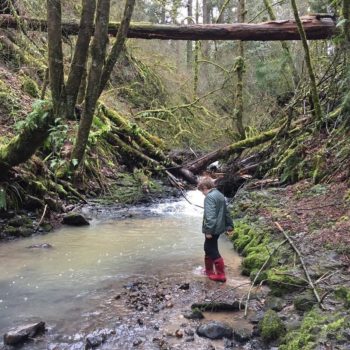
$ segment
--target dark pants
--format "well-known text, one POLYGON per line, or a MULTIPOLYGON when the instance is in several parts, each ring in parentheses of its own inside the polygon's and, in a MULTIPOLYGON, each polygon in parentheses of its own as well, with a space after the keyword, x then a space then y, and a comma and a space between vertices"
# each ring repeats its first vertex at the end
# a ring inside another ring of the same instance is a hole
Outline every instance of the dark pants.
POLYGON ((218 243, 219 235, 213 235, 212 238, 208 239, 209 238, 205 238, 204 247, 205 254, 214 261, 215 260, 221 257, 221 256, 218 249, 218 243))

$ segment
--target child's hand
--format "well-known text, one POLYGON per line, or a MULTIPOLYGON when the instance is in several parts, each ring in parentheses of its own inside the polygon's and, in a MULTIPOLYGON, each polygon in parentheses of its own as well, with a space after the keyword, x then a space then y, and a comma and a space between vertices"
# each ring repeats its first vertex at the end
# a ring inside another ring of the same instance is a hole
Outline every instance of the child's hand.
POLYGON ((211 239, 213 236, 210 234, 205 234, 205 236, 207 239, 211 239))

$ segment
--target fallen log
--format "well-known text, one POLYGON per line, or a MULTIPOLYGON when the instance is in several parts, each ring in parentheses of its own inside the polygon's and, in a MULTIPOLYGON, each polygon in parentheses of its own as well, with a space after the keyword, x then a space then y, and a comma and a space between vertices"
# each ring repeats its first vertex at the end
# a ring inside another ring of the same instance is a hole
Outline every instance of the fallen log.
POLYGON ((26 123, 20 133, 16 136, 7 144, 0 147, 0 176, 6 176, 7 172, 14 166, 18 165, 28 160, 43 143, 49 134, 52 125, 54 121, 54 117, 51 109, 47 110, 43 109, 39 111, 37 110, 28 115, 26 123))
POLYGON ((247 148, 251 148, 258 145, 266 142, 274 138, 276 134, 280 131, 280 128, 276 128, 271 130, 264 132, 254 137, 248 138, 226 146, 216 150, 199 158, 184 166, 188 170, 195 174, 197 174, 206 168, 210 164, 219 159, 225 158, 230 155, 243 150, 247 148))
MULTIPOLYGON (((300 40, 300 36, 295 20, 279 20, 253 24, 242 23, 228 24, 202 24, 180 25, 168 25, 141 23, 131 23, 127 34, 127 38, 171 40, 229 40, 256 41, 295 40, 300 40)), ((336 34, 336 24, 332 16, 310 15, 301 18, 307 39, 316 40, 328 39, 336 34)), ((47 31, 47 20, 24 17, 16 18, 10 15, 0 15, 0 28, 9 28, 18 29, 20 24, 29 31, 47 31)), ((79 31, 79 23, 71 21, 62 23, 62 30, 65 35, 77 35, 79 31)), ((115 36, 121 23, 109 23, 108 33, 115 36)))

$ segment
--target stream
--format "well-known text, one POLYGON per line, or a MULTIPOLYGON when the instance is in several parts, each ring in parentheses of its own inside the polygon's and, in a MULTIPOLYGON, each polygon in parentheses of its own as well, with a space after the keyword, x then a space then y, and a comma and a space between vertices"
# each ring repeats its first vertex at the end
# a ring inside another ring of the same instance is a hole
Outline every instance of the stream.
MULTIPOLYGON (((101 211, 99 215, 95 215, 93 210, 86 208, 86 214, 92 216, 91 226, 75 228, 66 226, 46 235, 0 244, 0 336, 14 326, 40 320, 45 321, 48 329, 46 340, 42 345, 29 343, 22 349, 65 349, 65 343, 72 347, 68 349, 83 349, 81 341, 83 334, 128 316, 129 311, 120 305, 109 307, 115 295, 119 298, 126 286, 136 280, 179 281, 200 281, 207 280, 201 274, 203 255, 203 236, 201 232, 202 210, 182 199, 176 202, 169 202, 146 207, 134 207, 128 218, 116 220, 113 216, 113 210, 101 211), (28 248, 30 245, 48 243, 53 247, 49 249, 28 248), (51 344, 55 341, 62 344, 56 348, 51 344), (46 341, 50 339, 50 347, 46 341)), ((228 278, 226 285, 236 286, 247 281, 239 273, 240 258, 233 250, 227 238, 223 236, 219 240, 220 250, 227 266, 228 278)), ((203 205, 204 196, 198 191, 191 191, 187 194, 190 201, 198 205, 203 205)), ((112 349, 127 348, 121 345, 112 349)))

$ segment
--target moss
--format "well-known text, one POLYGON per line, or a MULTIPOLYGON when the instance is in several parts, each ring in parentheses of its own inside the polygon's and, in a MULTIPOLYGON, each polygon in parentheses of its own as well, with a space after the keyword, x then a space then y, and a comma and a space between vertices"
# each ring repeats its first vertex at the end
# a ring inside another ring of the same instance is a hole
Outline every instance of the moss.
POLYGON ((18 99, 17 98, 8 85, 1 80, 0 81, 0 108, 3 112, 11 115, 15 115, 20 108, 18 99))
POLYGON ((310 290, 307 291, 296 296, 293 301, 294 306, 296 310, 304 312, 306 311, 310 311, 316 303, 315 297, 312 291, 310 290))
POLYGON ((347 330, 350 325, 350 321, 349 317, 345 317, 338 313, 331 314, 323 312, 318 309, 314 309, 306 314, 299 329, 291 331, 286 335, 282 345, 280 346, 279 350, 300 350, 298 349, 308 350, 315 349, 318 345, 323 344, 330 339, 334 339, 345 344, 348 344, 346 328, 347 330))
POLYGON ((286 293, 294 291, 299 289, 305 286, 305 281, 304 281, 297 277, 292 276, 296 272, 286 267, 281 267, 277 268, 273 268, 268 271, 268 284, 271 289, 272 294, 276 296, 280 296, 286 293))
POLYGON ((350 289, 349 289, 345 287, 340 287, 334 291, 336 292, 334 293, 337 298, 342 300, 343 302, 344 300, 344 306, 349 309, 350 307, 350 289))
POLYGON ((275 311, 271 310, 270 310, 265 313, 265 314, 262 320, 260 321, 259 326, 260 333, 262 338, 264 342, 268 343, 272 341, 276 340, 283 336, 286 332, 286 328, 284 324, 275 311))
POLYGON ((23 92, 27 93, 30 96, 34 98, 38 98, 39 96, 39 88, 36 82, 30 78, 26 76, 25 76, 21 79, 22 81, 21 88, 23 92))
POLYGON ((258 269, 260 269, 267 259, 268 259, 269 255, 267 252, 262 252, 258 253, 253 253, 243 259, 242 266, 244 268, 250 271, 258 269))

